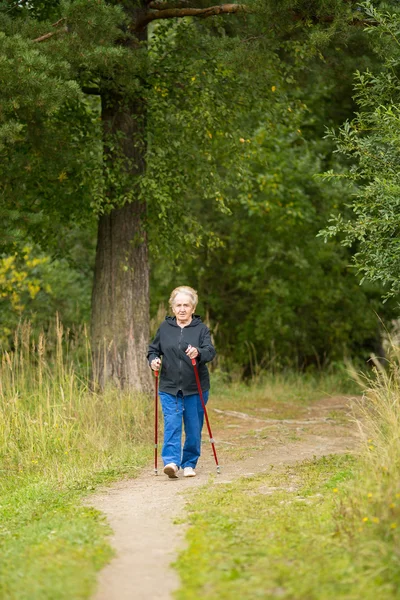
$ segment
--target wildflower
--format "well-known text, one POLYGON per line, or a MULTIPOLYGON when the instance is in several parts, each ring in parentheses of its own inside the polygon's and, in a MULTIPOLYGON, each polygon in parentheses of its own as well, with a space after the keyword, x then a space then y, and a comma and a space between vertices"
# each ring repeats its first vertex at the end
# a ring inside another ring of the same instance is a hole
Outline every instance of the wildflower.
POLYGON ((276 90, 276 86, 275 85, 271 87, 272 92, 275 92, 276 90))
POLYGON ((367 496, 368 498, 372 498, 373 494, 372 493, 368 493, 367 496))
POLYGON ((338 493, 338 488, 334 488, 333 491, 333 493, 338 493))
POLYGON ((397 527, 397 523, 392 523, 390 526, 391 529, 396 529, 397 527))
POLYGON ((372 520, 373 523, 378 524, 380 522, 379 518, 375 517, 373 517, 372 520))
POLYGON ((363 520, 363 522, 368 522, 369 518, 368 517, 364 517, 363 520))
POLYGON ((373 445, 369 445, 368 447, 371 451, 374 450, 374 446, 373 445))
POLYGON ((389 508, 393 509, 397 506, 396 505, 395 503, 391 503, 389 506, 389 508))

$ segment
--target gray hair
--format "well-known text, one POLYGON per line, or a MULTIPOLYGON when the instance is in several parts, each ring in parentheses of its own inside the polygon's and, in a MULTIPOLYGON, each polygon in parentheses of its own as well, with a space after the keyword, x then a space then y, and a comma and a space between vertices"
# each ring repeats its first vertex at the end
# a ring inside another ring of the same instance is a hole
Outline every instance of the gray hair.
POLYGON ((179 286, 173 290, 170 296, 169 300, 169 304, 172 310, 175 300, 176 296, 180 293, 187 295, 190 299, 194 311, 195 310, 198 302, 198 296, 197 291, 192 288, 188 286, 179 286))

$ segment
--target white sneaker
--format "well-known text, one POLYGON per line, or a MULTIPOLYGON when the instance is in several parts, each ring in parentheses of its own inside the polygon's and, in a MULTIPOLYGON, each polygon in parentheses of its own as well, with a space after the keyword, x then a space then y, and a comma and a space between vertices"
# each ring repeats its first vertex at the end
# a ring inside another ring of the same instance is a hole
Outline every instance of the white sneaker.
POLYGON ((176 464, 174 463, 170 463, 166 465, 163 470, 164 474, 168 475, 169 478, 178 478, 178 470, 179 470, 176 464))
POLYGON ((196 474, 195 470, 191 467, 185 467, 183 471, 184 478, 185 477, 195 477, 196 475, 196 474))

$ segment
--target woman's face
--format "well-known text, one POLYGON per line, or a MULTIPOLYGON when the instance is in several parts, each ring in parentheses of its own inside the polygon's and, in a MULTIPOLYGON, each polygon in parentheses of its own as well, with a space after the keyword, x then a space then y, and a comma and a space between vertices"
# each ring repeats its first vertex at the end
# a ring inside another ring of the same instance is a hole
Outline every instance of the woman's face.
POLYGON ((185 322, 191 320, 193 312, 193 307, 191 302, 191 298, 186 294, 182 293, 178 293, 174 301, 172 309, 177 319, 181 322, 185 322))

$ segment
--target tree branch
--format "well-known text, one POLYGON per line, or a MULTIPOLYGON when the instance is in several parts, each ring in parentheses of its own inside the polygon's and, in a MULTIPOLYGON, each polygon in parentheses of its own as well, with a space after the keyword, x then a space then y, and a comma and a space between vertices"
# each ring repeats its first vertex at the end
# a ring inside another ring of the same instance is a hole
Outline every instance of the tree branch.
MULTIPOLYGON (((45 34, 31 41, 38 43, 46 40, 49 39, 55 35, 56 35, 63 32, 67 32, 68 30, 67 26, 66 26, 61 29, 59 29, 56 31, 45 34)), ((66 17, 63 17, 51 25, 51 27, 58 27, 63 23, 66 21, 66 17)))
POLYGON ((37 43, 45 41, 50 38, 61 33, 65 33, 68 32, 68 28, 66 27, 63 28, 53 32, 48 33, 37 38, 32 40, 35 43, 37 43))
POLYGON ((250 12, 250 10, 247 6, 240 4, 224 4, 205 8, 173 8, 155 11, 146 14, 134 25, 134 30, 138 31, 144 28, 149 23, 153 20, 175 18, 182 18, 187 16, 191 16, 205 18, 212 16, 223 14, 229 14, 241 12, 250 12))
POLYGON ((60 18, 58 21, 57 21, 50 26, 52 27, 57 27, 61 24, 66 21, 67 18, 65 17, 60 18))

